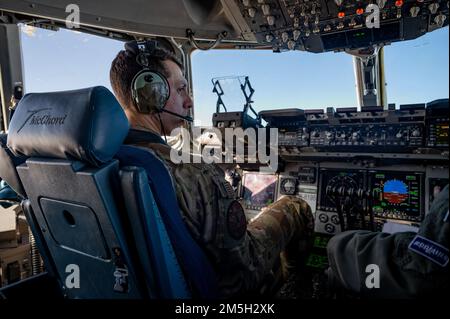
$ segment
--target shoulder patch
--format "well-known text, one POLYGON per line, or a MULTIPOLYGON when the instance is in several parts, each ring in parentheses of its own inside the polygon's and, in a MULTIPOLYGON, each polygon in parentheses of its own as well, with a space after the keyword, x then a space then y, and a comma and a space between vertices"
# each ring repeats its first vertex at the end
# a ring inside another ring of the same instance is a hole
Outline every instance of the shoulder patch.
POLYGON ((433 241, 421 236, 416 235, 409 245, 409 249, 415 252, 437 264, 442 267, 444 267, 448 264, 449 260, 449 249, 433 241))
POLYGON ((234 200, 230 204, 228 208, 227 215, 227 228, 228 232, 233 239, 237 240, 241 239, 244 235, 246 231, 247 227, 247 222, 245 214, 243 209, 241 205, 238 201, 234 200))

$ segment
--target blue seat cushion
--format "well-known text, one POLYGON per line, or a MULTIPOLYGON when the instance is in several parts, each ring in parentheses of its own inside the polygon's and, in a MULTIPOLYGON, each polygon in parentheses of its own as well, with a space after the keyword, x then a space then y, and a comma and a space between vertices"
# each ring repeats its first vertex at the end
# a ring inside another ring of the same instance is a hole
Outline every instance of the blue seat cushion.
POLYGON ((202 298, 218 298, 218 291, 217 278, 209 261, 200 246, 194 241, 182 219, 177 200, 169 173, 161 160, 151 153, 143 149, 127 145, 122 145, 115 157, 119 160, 121 167, 128 166, 135 166, 144 168, 147 174, 150 187, 159 209, 170 239, 180 264, 188 280, 194 288, 194 294, 202 298))

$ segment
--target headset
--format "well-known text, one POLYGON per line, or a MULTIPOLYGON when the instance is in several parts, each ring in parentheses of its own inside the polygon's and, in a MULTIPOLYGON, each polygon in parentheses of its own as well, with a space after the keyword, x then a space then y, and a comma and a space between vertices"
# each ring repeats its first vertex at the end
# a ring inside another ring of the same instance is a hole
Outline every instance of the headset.
POLYGON ((158 43, 155 41, 133 41, 125 43, 125 50, 134 56, 136 56, 136 61, 143 69, 137 73, 132 80, 131 87, 132 98, 138 111, 145 114, 165 112, 192 123, 193 119, 189 116, 184 116, 165 109, 166 104, 170 96, 170 87, 167 78, 162 74, 153 70, 149 67, 149 58, 156 49, 161 50, 165 50, 158 47, 158 43))

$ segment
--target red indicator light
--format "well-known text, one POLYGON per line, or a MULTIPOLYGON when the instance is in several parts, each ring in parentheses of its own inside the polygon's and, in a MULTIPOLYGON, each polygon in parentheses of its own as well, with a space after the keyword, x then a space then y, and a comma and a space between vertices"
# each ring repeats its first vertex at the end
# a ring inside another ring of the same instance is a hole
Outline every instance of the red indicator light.
POLYGON ((359 8, 356 10, 356 14, 358 15, 362 15, 364 13, 364 9, 363 8, 359 8))
POLYGON ((395 6, 397 7, 401 7, 403 5, 404 1, 402 0, 399 0, 395 1, 395 6))
POLYGON ((338 12, 338 18, 344 18, 345 16, 345 12, 341 11, 342 12, 338 12))

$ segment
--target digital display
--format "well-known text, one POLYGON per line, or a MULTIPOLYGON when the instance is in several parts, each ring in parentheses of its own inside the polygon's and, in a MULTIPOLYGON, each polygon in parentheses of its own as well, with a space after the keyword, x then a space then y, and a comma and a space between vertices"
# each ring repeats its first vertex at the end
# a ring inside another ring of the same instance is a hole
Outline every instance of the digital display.
POLYGON ((372 208, 375 216, 398 219, 413 220, 420 221, 422 216, 422 207, 423 173, 380 172, 372 172, 371 179, 371 183, 373 199, 373 203, 372 208))
MULTIPOLYGON (((319 198, 318 209, 322 210, 333 211, 337 211, 337 206, 335 206, 340 204, 335 201, 333 197, 326 193, 326 189, 336 190, 343 187, 347 190, 351 188, 352 189, 356 190, 364 187, 364 176, 363 172, 354 170, 347 170, 343 171, 323 168, 320 172, 320 181, 319 198)), ((359 207, 363 204, 360 200, 356 200, 353 204, 359 207)), ((345 198, 345 196, 341 196, 340 199, 345 198)))
POLYGON ((312 253, 308 256, 306 263, 306 265, 310 267, 322 269, 326 269, 327 268, 329 264, 328 262, 328 258, 326 254, 322 254, 312 253))
POLYGON ((428 136, 427 145, 431 147, 449 147, 449 120, 445 116, 442 118, 438 118, 429 123, 428 128, 428 136))
POLYGON ((367 45, 372 41, 372 37, 370 32, 369 32, 357 30, 355 31, 351 31, 347 32, 347 36, 349 44, 353 47, 360 47, 366 45, 367 45))
POLYGON ((269 205, 273 203, 275 199, 277 175, 271 174, 245 173, 244 175, 242 196, 244 201, 245 208, 249 209, 258 210, 269 205))
POLYGON ((286 132, 285 134, 285 138, 288 139, 296 139, 297 137, 297 132, 286 132))
POLYGON ((449 144, 449 123, 440 123, 435 126, 436 133, 435 131, 436 137, 436 145, 441 146, 448 146, 449 144))

